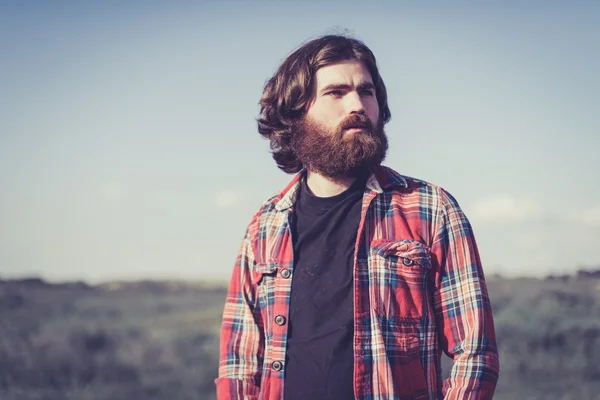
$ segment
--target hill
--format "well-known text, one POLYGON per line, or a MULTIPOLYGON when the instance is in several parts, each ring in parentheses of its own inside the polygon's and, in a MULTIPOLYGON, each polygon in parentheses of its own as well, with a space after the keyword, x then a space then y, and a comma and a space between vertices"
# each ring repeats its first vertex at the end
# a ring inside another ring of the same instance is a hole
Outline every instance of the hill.
MULTIPOLYGON (((16 280, 0 280, 0 400, 80 400, 171 399, 215 399, 213 380, 217 373, 218 334, 226 287, 198 282, 161 282, 157 281, 115 282, 94 286, 79 282, 51 284, 37 278, 16 280)), ((600 275, 589 271, 572 277, 564 276, 545 279, 505 279, 497 276, 488 278, 488 286, 493 306, 501 360, 501 375, 495 399, 600 400, 600 275)))

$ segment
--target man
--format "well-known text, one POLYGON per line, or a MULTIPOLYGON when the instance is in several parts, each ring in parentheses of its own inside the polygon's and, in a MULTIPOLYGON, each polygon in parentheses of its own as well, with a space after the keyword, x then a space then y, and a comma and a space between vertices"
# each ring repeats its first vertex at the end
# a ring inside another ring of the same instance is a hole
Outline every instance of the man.
POLYGON ((259 133, 270 140, 275 162, 285 172, 298 174, 282 192, 267 200, 250 221, 232 276, 223 315, 217 397, 223 399, 491 399, 498 379, 499 367, 492 314, 481 264, 470 224, 453 197, 438 186, 401 175, 382 165, 388 146, 383 128, 390 118, 386 89, 371 51, 361 41, 331 34, 306 43, 288 57, 264 88, 258 125, 259 133), (454 359, 450 378, 442 382, 440 361, 442 350, 454 359))

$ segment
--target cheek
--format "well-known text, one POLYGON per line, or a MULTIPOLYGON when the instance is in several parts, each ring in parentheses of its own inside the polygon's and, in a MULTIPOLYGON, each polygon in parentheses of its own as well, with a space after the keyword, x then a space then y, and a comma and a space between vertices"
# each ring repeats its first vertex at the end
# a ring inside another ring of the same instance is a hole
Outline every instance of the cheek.
POLYGON ((373 102, 375 103, 370 103, 367 108, 367 114, 368 116, 374 124, 378 121, 379 117, 379 108, 377 102, 373 102))
POLYGON ((342 120, 344 116, 344 109, 341 104, 332 102, 320 101, 322 102, 317 102, 311 107, 306 115, 311 117, 315 120, 325 124, 330 124, 334 121, 342 120))

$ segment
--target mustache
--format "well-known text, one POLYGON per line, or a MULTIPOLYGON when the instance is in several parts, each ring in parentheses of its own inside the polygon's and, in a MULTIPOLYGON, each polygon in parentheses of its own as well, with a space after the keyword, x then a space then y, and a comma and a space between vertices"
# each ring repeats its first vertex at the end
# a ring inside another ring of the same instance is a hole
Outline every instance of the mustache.
POLYGON ((366 115, 362 114, 352 114, 342 121, 339 126, 340 130, 343 130, 351 128, 363 128, 369 131, 373 131, 374 127, 372 122, 366 115))

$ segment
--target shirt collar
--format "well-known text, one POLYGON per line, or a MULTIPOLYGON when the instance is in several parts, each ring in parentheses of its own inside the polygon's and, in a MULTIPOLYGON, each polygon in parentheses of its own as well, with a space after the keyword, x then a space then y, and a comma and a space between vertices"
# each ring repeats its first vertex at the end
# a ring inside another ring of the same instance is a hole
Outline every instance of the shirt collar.
MULTIPOLYGON (((387 189, 391 189, 395 187, 399 187, 408 188, 408 181, 401 175, 387 167, 381 166, 373 173, 368 177, 366 184, 366 190, 372 191, 378 194, 382 193, 387 189)), ((298 192, 301 182, 305 175, 305 170, 301 170, 281 193, 280 191, 279 198, 275 204, 275 209, 278 211, 285 211, 293 206, 297 199, 298 192)))

